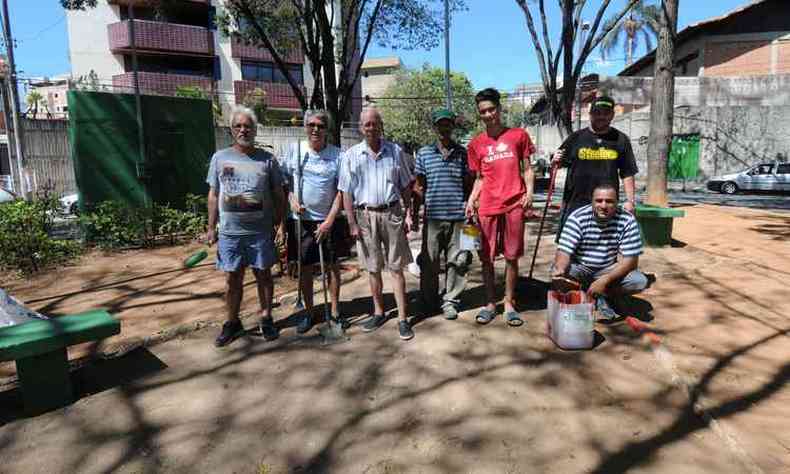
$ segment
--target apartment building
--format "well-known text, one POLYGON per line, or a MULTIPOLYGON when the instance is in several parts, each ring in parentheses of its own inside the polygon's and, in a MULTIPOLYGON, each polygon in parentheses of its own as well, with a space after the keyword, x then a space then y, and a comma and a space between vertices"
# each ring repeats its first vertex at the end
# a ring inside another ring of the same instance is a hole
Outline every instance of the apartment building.
MULTIPOLYGON (((67 11, 67 24, 72 80, 82 79, 108 90, 131 93, 133 89, 132 46, 137 50, 138 82, 142 93, 172 95, 181 87, 198 87, 218 97, 225 117, 231 106, 242 102, 247 94, 256 89, 262 89, 266 94, 268 108, 273 111, 275 119, 283 122, 300 114, 300 106, 290 86, 266 49, 247 45, 237 39, 225 36, 216 29, 214 19, 221 0, 179 0, 168 8, 154 9, 148 0, 100 0, 96 8, 85 11, 67 11), (133 6, 134 24, 134 43, 131 36, 129 6, 133 6)), ((303 54, 297 50, 290 50, 284 56, 293 77, 307 90, 312 90, 313 82, 303 54)))

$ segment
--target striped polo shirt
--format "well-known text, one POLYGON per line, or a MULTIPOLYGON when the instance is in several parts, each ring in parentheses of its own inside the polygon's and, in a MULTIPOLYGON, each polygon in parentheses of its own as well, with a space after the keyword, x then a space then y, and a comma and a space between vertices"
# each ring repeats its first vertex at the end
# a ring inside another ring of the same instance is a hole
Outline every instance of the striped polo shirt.
POLYGON ((413 176, 407 159, 401 148, 396 144, 382 139, 381 148, 378 153, 373 152, 365 141, 351 147, 343 154, 341 161, 338 188, 342 192, 351 194, 354 205, 382 206, 400 200, 402 191, 410 186, 413 176))
POLYGON ((467 156, 466 151, 462 146, 454 144, 445 159, 438 146, 435 144, 422 147, 417 153, 415 167, 415 175, 423 175, 426 181, 425 212, 426 219, 454 221, 464 220, 464 181, 467 174, 467 156))
POLYGON ((608 267, 616 263, 618 253, 626 257, 634 257, 642 254, 642 240, 638 224, 634 216, 619 208, 614 216, 605 223, 599 224, 594 217, 592 205, 587 205, 576 210, 570 214, 563 228, 558 244, 558 249, 564 253, 570 255, 573 261, 594 269, 600 269, 608 267))

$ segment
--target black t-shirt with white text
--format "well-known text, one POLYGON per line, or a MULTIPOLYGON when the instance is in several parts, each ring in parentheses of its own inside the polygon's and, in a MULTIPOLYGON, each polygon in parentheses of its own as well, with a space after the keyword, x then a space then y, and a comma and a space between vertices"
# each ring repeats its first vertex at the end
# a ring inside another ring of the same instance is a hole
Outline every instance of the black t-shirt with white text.
POLYGON ((592 190, 599 184, 608 183, 619 189, 619 179, 634 176, 638 171, 630 140, 627 135, 611 127, 607 133, 600 135, 595 134, 588 128, 577 131, 570 135, 563 143, 560 148, 565 150, 562 165, 568 168, 563 198, 567 207, 576 208, 590 203, 592 190))

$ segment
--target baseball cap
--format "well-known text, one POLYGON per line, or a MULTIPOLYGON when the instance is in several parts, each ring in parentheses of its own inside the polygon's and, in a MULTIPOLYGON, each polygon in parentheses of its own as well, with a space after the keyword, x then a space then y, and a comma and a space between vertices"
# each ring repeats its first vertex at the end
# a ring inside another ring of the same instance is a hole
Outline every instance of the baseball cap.
POLYGON ((434 124, 441 120, 446 119, 450 120, 454 122, 455 118, 455 114, 447 109, 445 108, 441 108, 433 111, 431 117, 433 125, 434 124))
POLYGON ((615 102, 611 97, 607 96, 597 96, 593 101, 590 107, 590 111, 601 110, 614 110, 615 102))

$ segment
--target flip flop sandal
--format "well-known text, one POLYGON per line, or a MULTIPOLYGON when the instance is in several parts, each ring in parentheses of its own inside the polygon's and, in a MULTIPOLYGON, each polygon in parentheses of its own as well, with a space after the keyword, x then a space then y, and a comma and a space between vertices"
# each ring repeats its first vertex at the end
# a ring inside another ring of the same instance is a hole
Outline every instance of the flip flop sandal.
POLYGON ((482 308, 479 312, 476 317, 476 322, 479 324, 487 324, 491 322, 496 316, 496 312, 486 308, 482 308))
POLYGON ((510 311, 505 313, 505 318, 509 326, 514 327, 522 326, 525 322, 521 318, 518 312, 514 311, 510 311))

